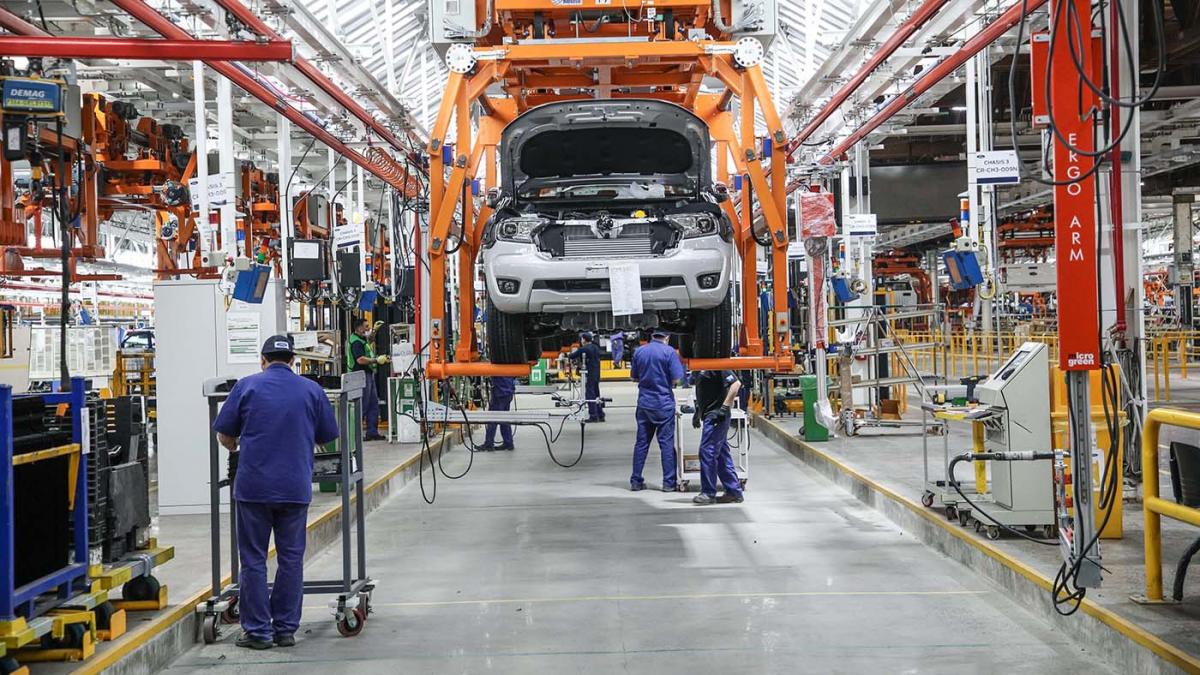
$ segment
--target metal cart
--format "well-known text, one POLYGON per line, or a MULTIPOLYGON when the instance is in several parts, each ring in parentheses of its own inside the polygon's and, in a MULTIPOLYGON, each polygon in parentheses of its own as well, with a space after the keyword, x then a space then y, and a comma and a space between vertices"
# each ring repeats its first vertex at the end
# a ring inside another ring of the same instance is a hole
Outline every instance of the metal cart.
MULTIPOLYGON (((950 482, 948 472, 950 457, 949 421, 956 421, 973 423, 987 418, 989 414, 985 408, 969 409, 927 402, 922 402, 922 427, 923 472, 925 489, 922 495, 922 504, 926 507, 943 506, 948 520, 957 520, 964 526, 970 521, 970 507, 950 482), (942 459, 939 476, 930 476, 929 461, 929 432, 935 428, 942 438, 942 459)), ((959 480, 959 490, 973 501, 984 500, 985 494, 978 491, 977 482, 965 483, 959 480)))
MULTIPOLYGON (((676 405, 676 424, 675 443, 677 483, 679 491, 687 491, 694 480, 698 486, 701 479, 699 452, 701 430, 694 429, 691 424, 692 413, 683 411, 684 405, 676 405)), ((749 477, 749 458, 750 450, 748 414, 740 408, 730 408, 730 437, 728 441, 739 481, 744 488, 749 477)), ((690 410, 694 410, 694 402, 687 406, 690 410)))
MULTIPOLYGON (((339 427, 336 453, 316 453, 313 481, 338 481, 341 501, 342 577, 334 580, 304 580, 303 593, 307 595, 337 595, 330 604, 339 632, 348 637, 360 633, 371 610, 370 599, 376 582, 366 574, 366 548, 362 433, 360 429, 360 403, 365 384, 364 373, 352 372, 341 376, 338 390, 326 390, 335 408, 339 427), (356 529, 357 575, 352 573, 351 526, 356 529), (356 496, 352 515, 350 497, 352 489, 356 496)), ((203 640, 210 644, 219 639, 221 623, 238 623, 239 569, 236 508, 229 509, 230 572, 228 585, 224 583, 221 574, 221 488, 229 487, 232 501, 232 480, 228 477, 221 479, 221 449, 214 433, 210 433, 210 502, 212 563, 212 595, 195 609, 200 616, 203 640)), ((203 393, 208 400, 210 430, 222 402, 227 398, 236 379, 216 378, 204 382, 203 393)))

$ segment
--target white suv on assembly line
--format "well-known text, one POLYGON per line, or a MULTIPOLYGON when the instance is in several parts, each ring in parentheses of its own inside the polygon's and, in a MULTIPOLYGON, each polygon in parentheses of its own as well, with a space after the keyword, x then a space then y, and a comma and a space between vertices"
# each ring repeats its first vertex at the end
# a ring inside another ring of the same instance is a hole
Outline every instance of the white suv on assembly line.
POLYGON ((487 288, 487 346, 492 363, 511 364, 535 360, 543 349, 569 344, 581 330, 646 329, 661 327, 675 333, 684 356, 728 357, 732 342, 730 286, 733 253, 731 224, 718 205, 729 197, 724 186, 712 183, 709 133, 704 121, 680 106, 658 100, 616 99, 559 102, 531 109, 507 125, 500 143, 501 189, 490 192, 487 200, 496 210, 484 228, 482 262, 487 288), (640 274, 643 313, 614 317, 609 282, 608 263, 636 263, 640 274))

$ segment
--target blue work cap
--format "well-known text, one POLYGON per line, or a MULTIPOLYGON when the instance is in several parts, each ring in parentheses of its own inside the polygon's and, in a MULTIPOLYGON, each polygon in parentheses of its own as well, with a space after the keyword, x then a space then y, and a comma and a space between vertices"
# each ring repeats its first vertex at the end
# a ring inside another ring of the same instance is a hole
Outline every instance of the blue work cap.
POLYGON ((261 354, 265 356, 273 354, 294 354, 295 352, 292 339, 286 335, 276 335, 267 339, 262 346, 261 354))
POLYGON ((655 328, 652 332, 652 336, 657 338, 658 337, 669 337, 670 333, 666 329, 662 328, 655 328))

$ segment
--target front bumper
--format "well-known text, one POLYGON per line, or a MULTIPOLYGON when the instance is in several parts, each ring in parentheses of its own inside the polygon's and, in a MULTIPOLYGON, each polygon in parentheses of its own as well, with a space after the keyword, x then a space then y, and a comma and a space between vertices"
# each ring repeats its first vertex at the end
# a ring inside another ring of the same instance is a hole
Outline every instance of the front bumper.
POLYGON ((733 248, 716 235, 683 240, 678 247, 661 256, 618 258, 607 260, 563 259, 540 252, 533 243, 499 241, 483 252, 482 261, 489 296, 498 310, 507 313, 539 313, 612 312, 611 293, 607 290, 608 264, 637 263, 642 280, 643 311, 706 309, 717 306, 728 296, 733 248), (500 278, 520 283, 516 293, 501 293, 497 282, 500 278), (719 282, 713 288, 701 288, 698 277, 711 274, 719 275, 719 282))

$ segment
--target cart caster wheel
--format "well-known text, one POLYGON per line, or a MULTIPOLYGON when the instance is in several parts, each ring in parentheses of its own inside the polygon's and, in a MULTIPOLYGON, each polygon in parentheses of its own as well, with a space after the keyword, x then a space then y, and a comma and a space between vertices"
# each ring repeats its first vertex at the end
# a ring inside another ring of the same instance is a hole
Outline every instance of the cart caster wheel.
POLYGON ((123 586, 122 591, 123 598, 126 600, 139 601, 147 601, 156 600, 159 596, 161 586, 159 581, 153 576, 143 576, 132 579, 123 586))
POLYGON ((741 479, 739 480, 740 486, 744 489, 748 483, 748 479, 741 479))
POLYGON ((236 624, 240 623, 240 610, 238 602, 240 597, 232 596, 229 601, 229 605, 220 615, 221 621, 226 624, 236 624))
POLYGON ((212 616, 207 616, 203 619, 202 628, 202 634, 205 644, 212 644, 216 642, 220 635, 220 621, 221 617, 214 615, 212 616))
POLYGON ((976 533, 981 533, 984 529, 984 524, 977 520, 974 523, 974 528, 976 533))
POLYGON ((73 623, 65 626, 62 639, 53 638, 50 634, 43 636, 41 643, 43 648, 48 649, 79 649, 83 648, 84 638, 87 632, 87 626, 82 623, 73 623))
POLYGON ((1037 530, 1037 526, 1033 525, 1024 525, 1026 533, 1032 534, 1037 530))
POLYGON ((365 624, 366 616, 362 609, 356 607, 348 613, 342 619, 337 622, 337 628, 340 634, 345 637, 350 637, 357 636, 362 630, 365 624))
POLYGON ((930 492, 925 492, 921 498, 921 502, 924 507, 929 508, 933 507, 934 499, 934 494, 930 492))
POLYGON ((22 667, 16 659, 11 657, 0 658, 0 675, 10 675, 17 672, 22 667))
POLYGON ((958 511, 956 507, 952 505, 947 505, 945 511, 945 515, 948 520, 952 522, 956 520, 958 516, 958 511))
POLYGON ((969 511, 959 511, 957 515, 960 526, 966 527, 970 524, 971 518, 969 511))
POLYGON ((110 629, 111 624, 111 620, 117 611, 111 602, 107 601, 98 605, 92 610, 96 621, 96 628, 104 630, 110 629))
POLYGON ((1053 539, 1057 538, 1057 531, 1055 525, 1045 525, 1042 529, 1042 533, 1044 538, 1049 539, 1053 539))
POLYGON ((375 612, 371 604, 371 592, 364 592, 359 594, 359 606, 363 611, 365 616, 369 616, 375 612))
POLYGON ((986 537, 990 540, 998 540, 1000 537, 1000 528, 995 525, 989 525, 986 530, 986 537))

